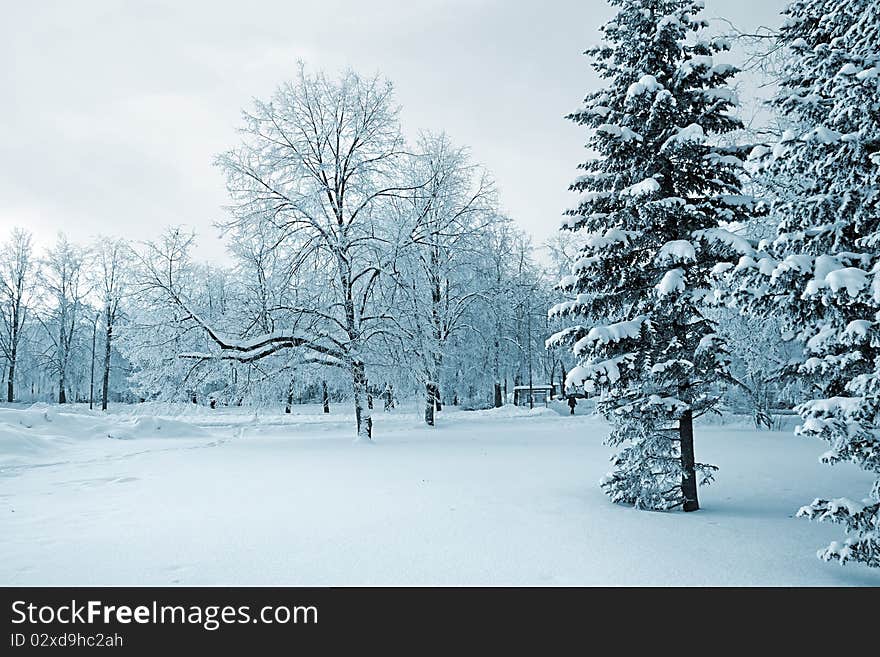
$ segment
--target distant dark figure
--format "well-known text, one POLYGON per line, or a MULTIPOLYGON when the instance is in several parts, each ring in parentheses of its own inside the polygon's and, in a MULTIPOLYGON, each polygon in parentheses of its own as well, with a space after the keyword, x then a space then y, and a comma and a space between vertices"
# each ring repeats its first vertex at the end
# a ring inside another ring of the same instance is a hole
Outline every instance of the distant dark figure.
POLYGON ((213 397, 210 401, 210 407, 211 409, 215 409, 216 407, 216 403, 217 403, 216 399, 213 399, 213 397))
POLYGON ((576 399, 574 395, 570 395, 568 398, 568 402, 567 402, 570 409, 570 415, 575 415, 575 408, 577 404, 577 403, 576 399))

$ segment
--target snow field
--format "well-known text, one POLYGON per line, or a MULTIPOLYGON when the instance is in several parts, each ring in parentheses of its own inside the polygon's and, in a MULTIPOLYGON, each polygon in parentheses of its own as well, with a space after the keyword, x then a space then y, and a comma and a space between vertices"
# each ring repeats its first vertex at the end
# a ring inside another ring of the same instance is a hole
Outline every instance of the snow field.
POLYGON ((859 499, 870 486, 870 477, 850 466, 826 467, 817 462, 821 444, 786 433, 761 433, 737 426, 698 426, 697 456, 721 466, 717 483, 701 491, 704 509, 694 514, 643 512, 609 503, 596 483, 607 470, 609 451, 602 443, 608 427, 599 419, 581 414, 570 418, 566 406, 441 412, 435 430, 422 426, 416 408, 377 414, 374 444, 353 443, 353 420, 339 406, 327 417, 316 407, 297 408, 294 414, 149 405, 118 409, 105 419, 82 409, 4 408, 0 414, 0 579, 3 584, 247 584, 790 585, 880 585, 880 575, 858 565, 839 566, 817 560, 814 552, 838 535, 837 528, 794 518, 797 509, 823 490, 859 499))

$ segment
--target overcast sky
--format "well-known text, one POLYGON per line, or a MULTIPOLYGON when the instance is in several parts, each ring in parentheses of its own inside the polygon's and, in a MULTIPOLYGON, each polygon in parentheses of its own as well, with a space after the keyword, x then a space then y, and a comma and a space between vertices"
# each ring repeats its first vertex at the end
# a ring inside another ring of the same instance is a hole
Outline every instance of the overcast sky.
MULTIPOLYGON (((567 188, 584 153, 585 131, 563 119, 597 83, 581 51, 597 40, 597 28, 613 14, 604 0, 419 0, 207 1, 33 0, 29 2, 4 2, 0 43, 0 234, 17 225, 29 227, 44 245, 61 229, 79 240, 106 233, 146 240, 170 224, 188 224, 200 234, 200 256, 222 258, 223 246, 212 224, 223 216, 224 190, 220 172, 211 165, 213 156, 235 144, 240 111, 254 97, 267 98, 280 81, 291 78, 298 58, 314 68, 336 71, 349 66, 367 74, 380 71, 394 82, 405 132, 412 137, 420 130, 444 130, 494 173, 506 211, 541 242, 558 228, 561 211, 572 203, 567 188)), ((707 0, 707 17, 724 16, 743 29, 777 25, 785 0, 707 0)))

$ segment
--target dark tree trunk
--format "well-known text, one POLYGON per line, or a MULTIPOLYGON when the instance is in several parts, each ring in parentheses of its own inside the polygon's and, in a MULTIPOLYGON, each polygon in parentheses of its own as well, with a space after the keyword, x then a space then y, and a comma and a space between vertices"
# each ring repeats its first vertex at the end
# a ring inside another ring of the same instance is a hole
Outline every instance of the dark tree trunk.
POLYGON ((58 404, 65 404, 67 400, 66 395, 65 386, 67 358, 68 358, 67 347, 69 343, 66 340, 65 328, 66 322, 64 311, 62 307, 62 312, 60 324, 61 324, 58 343, 58 373, 59 377, 58 384, 58 404))
POLYGON ((425 383, 425 404, 424 417, 425 423, 429 426, 434 426, 435 422, 434 385, 430 382, 425 383))
POLYGON ((353 361, 351 365, 356 419, 357 433, 359 438, 370 440, 372 436, 372 418, 368 407, 364 409, 364 404, 368 383, 366 376, 364 364, 359 361, 353 361))
POLYGON ((693 419, 692 412, 688 410, 682 414, 679 423, 679 430, 682 476, 681 488, 684 500, 683 507, 684 512, 695 511, 699 509, 694 449, 693 419))
POLYGON ((7 401, 11 403, 14 401, 14 385, 15 363, 15 355, 11 359, 10 364, 8 369, 7 392, 7 401))
POLYGON ((110 319, 108 309, 104 361, 103 369, 102 392, 102 411, 106 411, 108 406, 109 380, 111 357, 112 323, 110 319))
POLYGON ((328 389, 326 381, 322 381, 322 397, 323 413, 330 413, 329 402, 329 396, 328 389))
MULTIPOLYGON (((21 297, 19 296, 13 307, 12 320, 11 349, 9 364, 7 386, 7 402, 14 402, 14 378, 17 359, 17 348, 20 336, 20 319, 21 297)), ((19 289, 23 282, 21 277, 19 283, 19 289)))
POLYGON ((496 322, 496 336, 494 340, 493 363, 493 376, 494 380, 493 403, 495 408, 500 408, 503 404, 502 389, 500 379, 500 342, 498 336, 501 331, 500 323, 496 322))

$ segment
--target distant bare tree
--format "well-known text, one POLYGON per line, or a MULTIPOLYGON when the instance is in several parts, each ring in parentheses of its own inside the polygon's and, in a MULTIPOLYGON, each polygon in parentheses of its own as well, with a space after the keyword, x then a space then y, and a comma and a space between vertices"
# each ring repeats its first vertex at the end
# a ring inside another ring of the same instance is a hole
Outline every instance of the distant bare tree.
POLYGON ((48 295, 47 303, 52 303, 44 309, 44 316, 39 318, 51 341, 52 351, 49 361, 58 381, 58 404, 67 403, 67 377, 76 333, 87 290, 83 280, 83 269, 84 251, 76 245, 72 244, 64 234, 59 234, 55 246, 48 251, 42 267, 42 284, 48 295))
POLYGON ((483 256, 483 238, 491 225, 501 221, 497 213, 494 185, 486 171, 470 162, 466 149, 454 146, 445 134, 422 136, 418 143, 419 155, 414 158, 413 185, 418 187, 401 204, 407 234, 402 242, 404 258, 409 266, 400 261, 396 271, 402 298, 406 300, 406 312, 398 313, 397 324, 407 338, 407 347, 421 364, 425 383, 425 423, 431 427, 435 422, 435 410, 441 410, 440 383, 449 339, 455 332, 464 329, 467 308, 486 293, 486 281, 479 278, 478 266, 483 256))
POLYGON ((104 329, 104 354, 102 384, 101 408, 106 411, 108 404, 109 383, 111 364, 111 349, 114 331, 119 315, 121 302, 126 292, 128 271, 131 262, 130 247, 124 239, 100 239, 96 247, 98 286, 102 296, 104 329))
POLYGON ((0 312, 3 332, 0 336, 0 347, 8 363, 7 378, 7 402, 13 402, 15 397, 14 384, 20 342, 25 325, 30 294, 33 288, 34 264, 31 234, 25 230, 15 227, 9 239, 0 249, 0 312))

